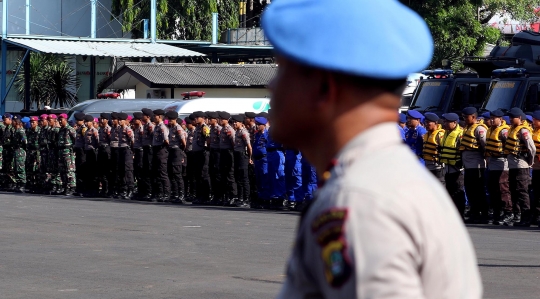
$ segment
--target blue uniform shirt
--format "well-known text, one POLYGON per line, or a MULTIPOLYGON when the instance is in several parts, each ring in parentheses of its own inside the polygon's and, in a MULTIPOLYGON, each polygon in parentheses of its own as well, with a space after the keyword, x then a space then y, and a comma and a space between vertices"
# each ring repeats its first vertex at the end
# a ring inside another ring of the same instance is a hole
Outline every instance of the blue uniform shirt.
POLYGON ((427 130, 423 127, 419 125, 415 128, 409 128, 408 130, 405 134, 405 142, 417 156, 421 156, 423 148, 423 135, 426 134, 427 130))
POLYGON ((404 129, 398 124, 398 129, 400 133, 402 139, 404 142, 406 138, 405 137, 406 134, 404 129))
POLYGON ((254 136, 253 149, 253 157, 256 158, 262 157, 267 154, 266 147, 268 136, 268 131, 265 129, 262 133, 258 131, 256 132, 254 136))

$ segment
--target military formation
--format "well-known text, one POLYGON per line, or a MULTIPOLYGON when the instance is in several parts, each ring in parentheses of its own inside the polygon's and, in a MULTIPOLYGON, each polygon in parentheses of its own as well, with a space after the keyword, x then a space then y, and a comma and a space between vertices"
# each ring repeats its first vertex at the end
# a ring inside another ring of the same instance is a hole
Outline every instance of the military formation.
POLYGON ((131 115, 124 113, 101 113, 99 118, 81 113, 74 113, 74 121, 70 125, 67 114, 23 117, 6 113, 0 126, 0 160, 2 171, 2 187, 5 191, 54 195, 114 198, 159 202, 186 203, 258 208, 299 210, 312 199, 317 186, 317 176, 315 170, 302 156, 300 152, 286 148, 269 137, 270 124, 267 113, 257 114, 250 112, 240 115, 231 115, 226 112, 195 112, 184 119, 179 119, 176 111, 151 110, 146 108, 131 115))
POLYGON ((425 166, 446 188, 466 223, 487 224, 523 227, 528 227, 534 224, 540 225, 540 129, 540 110, 526 114, 520 108, 513 108, 506 113, 500 110, 491 111, 480 115, 474 107, 468 107, 462 110, 462 121, 457 113, 443 114, 441 119, 434 113, 422 113, 410 109, 406 114, 401 114, 398 127, 405 142, 425 166))

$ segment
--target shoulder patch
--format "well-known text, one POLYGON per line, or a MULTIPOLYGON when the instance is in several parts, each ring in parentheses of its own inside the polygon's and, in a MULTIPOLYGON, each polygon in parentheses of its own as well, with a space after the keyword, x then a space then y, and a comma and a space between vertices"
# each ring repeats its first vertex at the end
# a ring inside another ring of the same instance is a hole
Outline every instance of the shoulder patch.
POLYGON ((312 232, 318 244, 321 248, 321 257, 324 267, 324 276, 329 285, 334 288, 339 288, 345 284, 350 277, 353 271, 350 258, 347 253, 347 242, 344 235, 344 225, 347 218, 348 210, 341 208, 332 208, 322 213, 314 219, 311 225, 312 232))

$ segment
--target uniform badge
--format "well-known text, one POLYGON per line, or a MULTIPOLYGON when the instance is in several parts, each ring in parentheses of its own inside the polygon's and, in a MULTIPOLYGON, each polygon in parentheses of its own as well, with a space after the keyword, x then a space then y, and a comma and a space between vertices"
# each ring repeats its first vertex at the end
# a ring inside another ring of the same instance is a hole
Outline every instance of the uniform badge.
POLYGON ((352 265, 347 253, 347 243, 344 234, 344 226, 348 211, 347 209, 333 208, 321 213, 311 224, 312 232, 315 236, 317 242, 321 248, 321 257, 324 267, 324 275, 329 285, 335 288, 339 288, 348 280, 352 273, 352 265))

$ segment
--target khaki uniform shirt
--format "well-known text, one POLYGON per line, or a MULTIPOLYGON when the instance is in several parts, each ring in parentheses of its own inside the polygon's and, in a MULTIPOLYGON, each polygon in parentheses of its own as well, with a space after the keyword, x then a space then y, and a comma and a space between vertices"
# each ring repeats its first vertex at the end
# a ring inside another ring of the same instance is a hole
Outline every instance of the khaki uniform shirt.
POLYGON ((288 263, 286 279, 278 298, 314 298, 429 299, 481 299, 482 287, 473 245, 452 201, 443 186, 418 162, 417 158, 403 142, 393 123, 384 123, 376 126, 360 134, 346 145, 337 156, 337 164, 331 172, 331 177, 318 192, 317 198, 301 220, 292 255, 288 263))
POLYGON ((534 159, 535 154, 536 156, 536 149, 530 130, 524 128, 516 135, 521 142, 525 143, 528 151, 527 155, 520 154, 516 156, 511 154, 507 155, 509 169, 526 169, 532 166, 534 159))
POLYGON ((484 151, 486 142, 487 129, 482 126, 478 126, 475 130, 474 134, 478 142, 479 150, 466 150, 462 152, 462 157, 463 165, 465 169, 479 169, 486 168, 486 163, 484 155, 484 151))

